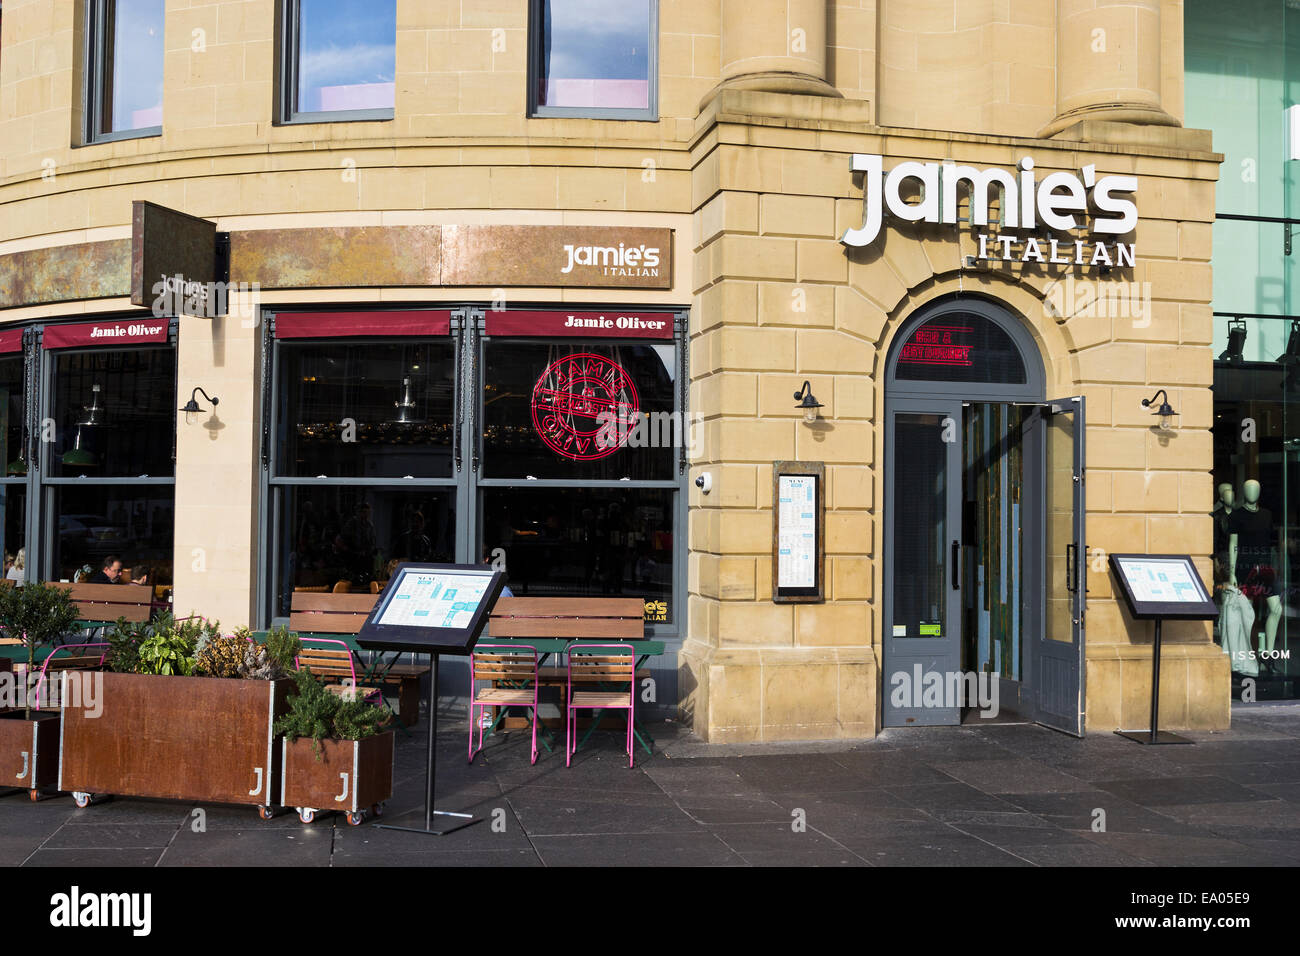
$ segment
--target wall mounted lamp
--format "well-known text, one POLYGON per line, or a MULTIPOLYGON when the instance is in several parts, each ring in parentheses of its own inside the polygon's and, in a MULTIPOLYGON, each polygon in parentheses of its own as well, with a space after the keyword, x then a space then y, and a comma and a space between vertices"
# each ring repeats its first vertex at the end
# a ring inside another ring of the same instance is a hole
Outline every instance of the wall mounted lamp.
POLYGON ((811 392, 809 381, 805 380, 801 389, 794 393, 794 398, 800 403, 795 407, 803 411, 804 421, 810 424, 815 422, 818 417, 818 409, 824 406, 818 402, 811 392))
POLYGON ((1157 415, 1161 418, 1160 427, 1167 429, 1171 427, 1171 420, 1177 413, 1168 402, 1168 396, 1166 390, 1162 388, 1154 395, 1148 399, 1143 399, 1141 403, 1143 407, 1149 407, 1154 404, 1157 398, 1163 395, 1164 399, 1153 414, 1157 415))
POLYGON ((195 395, 201 393, 215 407, 219 404, 219 399, 211 396, 201 387, 195 387, 192 392, 191 398, 186 405, 180 408, 179 410, 186 413, 199 412, 203 411, 196 400, 195 395))

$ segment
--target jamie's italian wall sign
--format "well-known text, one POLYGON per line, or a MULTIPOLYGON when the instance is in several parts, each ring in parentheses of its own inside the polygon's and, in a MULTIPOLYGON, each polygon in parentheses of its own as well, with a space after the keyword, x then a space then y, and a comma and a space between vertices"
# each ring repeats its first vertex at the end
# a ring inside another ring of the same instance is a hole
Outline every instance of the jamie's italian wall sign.
POLYGON ((264 288, 420 286, 663 289, 672 288, 672 230, 666 228, 521 225, 498 224, 280 229, 233 233, 231 240, 231 279, 258 283, 264 288))
POLYGON ((881 154, 853 154, 850 171, 863 174, 862 225, 846 230, 840 241, 848 247, 867 247, 877 240, 886 215, 899 222, 921 222, 959 227, 959 192, 967 193, 970 203, 969 223, 976 229, 977 259, 1082 266, 1134 267, 1135 243, 1119 241, 1134 231, 1140 216, 1135 198, 1139 182, 1134 175, 1098 175, 1095 165, 1084 165, 1078 172, 1056 171, 1041 176, 1032 157, 1022 157, 1015 170, 930 162, 902 161, 885 174, 881 154), (991 194, 998 200, 997 216, 990 216, 991 194), (1088 238, 1077 238, 1071 231, 1087 229, 1088 238), (908 202, 909 195, 919 195, 917 202, 908 202))

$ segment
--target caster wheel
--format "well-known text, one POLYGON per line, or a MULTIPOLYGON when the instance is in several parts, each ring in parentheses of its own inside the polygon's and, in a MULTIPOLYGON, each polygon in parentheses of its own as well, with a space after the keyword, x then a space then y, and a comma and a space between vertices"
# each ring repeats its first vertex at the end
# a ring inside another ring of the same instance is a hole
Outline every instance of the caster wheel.
POLYGON ((73 798, 75 803, 78 808, 85 808, 91 803, 91 794, 84 792, 73 792, 73 798))
POLYGON ((385 807, 384 803, 378 803, 371 806, 371 813, 376 817, 382 817, 385 807))
POLYGON ((315 817, 315 810, 308 808, 300 808, 298 814, 301 822, 305 824, 309 824, 313 822, 315 817))
POLYGON ((352 812, 347 814, 347 821, 350 826, 359 826, 363 821, 365 816, 363 812, 352 812))
POLYGON ((263 806, 258 808, 258 815, 261 820, 271 820, 274 814, 271 807, 263 806))
POLYGON ((29 797, 32 802, 37 802, 41 800, 42 796, 39 790, 33 789, 29 791, 29 797))

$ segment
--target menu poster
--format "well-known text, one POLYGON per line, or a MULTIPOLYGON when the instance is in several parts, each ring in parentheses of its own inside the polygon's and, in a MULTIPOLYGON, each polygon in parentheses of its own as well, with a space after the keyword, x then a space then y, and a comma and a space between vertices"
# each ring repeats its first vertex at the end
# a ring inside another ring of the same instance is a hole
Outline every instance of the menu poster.
POLYGON ((415 625, 445 627, 464 629, 468 626, 487 589, 490 579, 482 575, 450 574, 421 571, 417 568, 407 570, 396 582, 391 600, 387 602, 377 623, 385 625, 415 625))
POLYGON ((1135 599, 1146 601, 1176 602, 1190 602, 1206 600, 1206 596, 1200 582, 1194 578, 1191 567, 1180 560, 1161 560, 1150 558, 1128 559, 1121 564, 1132 589, 1135 599))
POLYGON ((820 602, 824 600, 823 576, 824 562, 824 465, 819 462, 777 462, 774 466, 773 500, 774 504, 773 578, 772 593, 774 602, 820 602))
POLYGON ((1197 620, 1214 619, 1219 610, 1212 600, 1189 555, 1110 554, 1110 564, 1131 615, 1136 619, 1176 619, 1197 620))
POLYGON ((803 588, 814 587, 816 583, 815 563, 816 553, 816 477, 809 475, 782 475, 779 479, 778 586, 782 588, 803 588))
POLYGON ((429 564, 410 562, 398 566, 376 602, 373 610, 358 634, 358 643, 367 648, 422 652, 466 654, 482 632, 491 609, 504 584, 504 573, 487 567, 474 565, 429 564))

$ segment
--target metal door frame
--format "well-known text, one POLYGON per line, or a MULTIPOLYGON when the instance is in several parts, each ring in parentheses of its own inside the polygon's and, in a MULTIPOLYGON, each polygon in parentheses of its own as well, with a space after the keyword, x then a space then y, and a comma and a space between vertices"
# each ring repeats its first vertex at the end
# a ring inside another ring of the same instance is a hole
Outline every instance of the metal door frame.
MULTIPOLYGON (((881 726, 891 726, 884 721, 890 688, 888 678, 890 663, 886 649, 891 622, 893 522, 892 512, 895 495, 893 470, 894 448, 893 416, 896 410, 917 410, 916 400, 938 406, 945 402, 970 403, 1000 403, 1045 406, 1046 380, 1042 354, 1024 321, 1003 303, 977 295, 958 294, 937 300, 914 311, 900 325, 891 342, 885 368, 884 492, 885 526, 882 553, 884 560, 882 617, 880 707, 881 726), (1007 333, 1020 352, 1027 378, 1024 384, 951 382, 897 379, 896 370, 901 347, 916 327, 949 313, 973 313, 991 321, 1007 333)), ((1037 548, 1035 563, 1044 559, 1038 506, 1024 526, 1026 549, 1037 548)), ((958 469, 954 475, 959 487, 962 477, 960 466, 965 430, 956 450, 958 469)), ((1033 675, 1027 659, 1021 682, 1033 675)), ((960 711, 955 717, 942 723, 960 724, 960 711)), ((1026 440, 1033 442, 1032 427, 1026 440)), ((1028 650, 1028 640, 1022 646, 1028 650)))
POLYGON ((1039 548, 1037 559, 1038 593, 1041 599, 1036 616, 1038 623, 1037 634, 1027 643, 1033 647, 1026 668, 1033 680, 1029 692, 1033 705, 1033 720, 1042 725, 1080 738, 1086 734, 1086 606, 1087 566, 1086 523, 1086 414, 1084 396, 1069 396, 1046 402, 1036 420, 1034 431, 1038 442, 1033 457, 1035 471, 1034 486, 1042 501, 1036 508, 1036 518, 1041 524, 1039 548), (1067 560, 1067 588, 1072 593, 1071 608, 1072 632, 1070 644, 1047 639, 1047 600, 1050 556, 1046 544, 1048 464, 1047 459, 1049 417, 1066 413, 1074 417, 1072 445, 1073 568, 1067 560), (1073 716, 1048 710, 1041 705, 1047 683, 1042 676, 1042 668, 1053 660, 1065 660, 1072 657, 1077 671, 1077 713, 1073 716))

